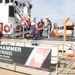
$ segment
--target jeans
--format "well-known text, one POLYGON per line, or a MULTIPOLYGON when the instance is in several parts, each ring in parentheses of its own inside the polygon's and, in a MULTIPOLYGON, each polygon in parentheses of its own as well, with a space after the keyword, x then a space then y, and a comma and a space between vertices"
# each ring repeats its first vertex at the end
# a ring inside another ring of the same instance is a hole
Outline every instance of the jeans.
POLYGON ((48 39, 50 39, 50 35, 52 26, 47 26, 47 33, 48 39))

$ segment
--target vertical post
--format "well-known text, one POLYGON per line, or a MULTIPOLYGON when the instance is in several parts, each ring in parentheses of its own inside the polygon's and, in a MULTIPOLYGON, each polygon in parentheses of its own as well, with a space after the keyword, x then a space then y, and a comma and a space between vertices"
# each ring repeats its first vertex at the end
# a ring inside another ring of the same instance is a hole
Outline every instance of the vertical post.
POLYGON ((23 28, 23 40, 24 38, 24 34, 25 36, 24 31, 24 25, 23 28))
POLYGON ((65 42, 66 40, 66 25, 67 21, 71 18, 69 17, 65 19, 64 24, 64 36, 63 34, 64 38, 63 36, 65 42))
POLYGON ((16 64, 14 62, 14 71, 16 71, 16 64))
POLYGON ((73 36, 75 37, 75 26, 74 28, 74 32, 73 36))
POLYGON ((56 75, 58 75, 58 70, 57 72, 58 68, 58 64, 56 64, 56 75))

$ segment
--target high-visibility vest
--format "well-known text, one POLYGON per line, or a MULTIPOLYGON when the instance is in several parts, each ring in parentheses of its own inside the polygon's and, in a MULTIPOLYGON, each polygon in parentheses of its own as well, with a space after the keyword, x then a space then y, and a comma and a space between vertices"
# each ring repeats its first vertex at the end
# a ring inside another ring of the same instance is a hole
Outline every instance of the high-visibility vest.
POLYGON ((43 27, 44 22, 42 21, 41 20, 38 24, 38 27, 43 27))

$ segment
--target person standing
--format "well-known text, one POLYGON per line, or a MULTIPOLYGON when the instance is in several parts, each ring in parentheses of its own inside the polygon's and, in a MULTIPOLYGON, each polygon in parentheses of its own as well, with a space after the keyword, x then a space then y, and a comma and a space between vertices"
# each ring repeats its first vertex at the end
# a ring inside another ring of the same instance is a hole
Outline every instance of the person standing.
MULTIPOLYGON (((32 40, 38 40, 39 34, 38 27, 37 27, 35 22, 33 22, 32 21, 31 25, 30 29, 31 27, 31 32, 32 40)), ((36 45, 37 47, 37 43, 32 43, 32 45, 36 45)))
POLYGON ((40 28, 39 33, 40 37, 42 37, 43 30, 44 22, 42 17, 38 23, 38 28, 40 28), (42 28, 42 29, 41 30, 41 28, 42 28))
POLYGON ((49 18, 50 17, 46 16, 46 23, 47 31, 48 39, 50 39, 50 35, 52 27, 52 23, 49 18))
POLYGON ((31 24, 30 30, 31 28, 31 34, 30 35, 32 36, 32 40, 38 40, 39 32, 37 26, 36 28, 36 24, 37 23, 33 22, 31 24))
MULTIPOLYGON (((33 41, 34 40, 38 40, 39 34, 38 27, 36 27, 36 23, 35 22, 31 22, 30 30, 31 30, 30 34, 25 35, 28 37, 31 37, 33 41)), ((31 44, 33 45, 37 45, 37 43, 32 44, 34 43, 31 44)))

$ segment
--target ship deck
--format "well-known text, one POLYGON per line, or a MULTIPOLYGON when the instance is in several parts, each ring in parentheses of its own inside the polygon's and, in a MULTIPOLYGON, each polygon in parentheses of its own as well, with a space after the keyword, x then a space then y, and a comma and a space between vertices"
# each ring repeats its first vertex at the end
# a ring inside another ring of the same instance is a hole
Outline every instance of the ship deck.
MULTIPOLYGON (((56 41, 64 41, 63 36, 55 37, 50 37, 50 39, 47 38, 47 36, 42 36, 44 37, 41 37, 37 40, 43 40, 56 41)), ((66 39, 66 41, 73 41, 74 42, 75 41, 75 37, 71 36, 68 36, 66 39)))
MULTIPOLYGON (((64 41, 63 37, 64 39, 63 34, 64 33, 59 33, 58 35, 60 36, 56 37, 50 37, 50 39, 47 38, 47 32, 48 31, 44 30, 41 38, 40 36, 38 40, 42 40, 55 41, 64 41)), ((74 43, 75 39, 75 38, 72 34, 70 30, 67 30, 66 41, 73 41, 74 43), (69 33, 68 34, 68 32, 69 32, 69 33)), ((30 39, 32 38, 28 39, 28 40, 32 40, 30 39)))
MULTIPOLYGON (((63 43, 64 41, 63 41, 63 37, 61 36, 61 37, 50 37, 50 39, 47 38, 47 35, 43 35, 43 37, 39 37, 39 39, 36 42, 40 44, 39 46, 45 46, 46 47, 47 45, 54 45, 56 43, 56 44, 60 44, 63 43), (46 44, 44 45, 44 44, 46 44), (46 46, 45 45, 46 45, 46 46)), ((22 45, 22 46, 28 46, 28 47, 31 45, 32 41, 31 39, 29 39, 28 40, 24 38, 24 39, 9 39, 9 38, 2 39, 2 42, 5 42, 3 44, 7 42, 7 45, 10 45, 10 42, 13 42, 11 44, 15 44, 16 41, 16 46, 20 45, 21 46, 22 45), (23 43, 25 43, 23 44, 23 43)), ((74 75, 75 74, 75 62, 74 62, 74 65, 71 66, 72 69, 69 68, 65 70, 59 74, 58 75, 74 75)), ((66 42, 70 43, 70 42, 72 43, 72 42, 74 42, 73 44, 75 44, 75 37, 72 36, 69 36, 67 37, 67 41, 66 42)), ((56 73, 56 69, 55 69, 56 68, 55 65, 52 65, 52 68, 50 72, 49 75, 57 75, 56 73)), ((60 70, 60 68, 58 68, 58 71, 60 70)), ((8 70, 5 72, 8 73, 8 70)), ((61 53, 59 53, 61 57, 61 53)), ((10 73, 13 73, 10 71, 10 73)), ((68 48, 65 47, 66 49, 68 48)), ((18 74, 17 75, 19 75, 20 73, 18 74)), ((7 66, 7 64, 5 66, 7 66)), ((16 75, 16 73, 14 73, 16 75)), ((33 42, 34 42, 34 41, 33 42)), ((60 47, 61 48, 61 47, 60 47)), ((63 65, 63 64, 62 64, 63 65)), ((65 68, 65 67, 64 67, 65 68)), ((24 75, 25 75, 25 74, 24 75)), ((27 75, 27 74, 26 74, 27 75)))

